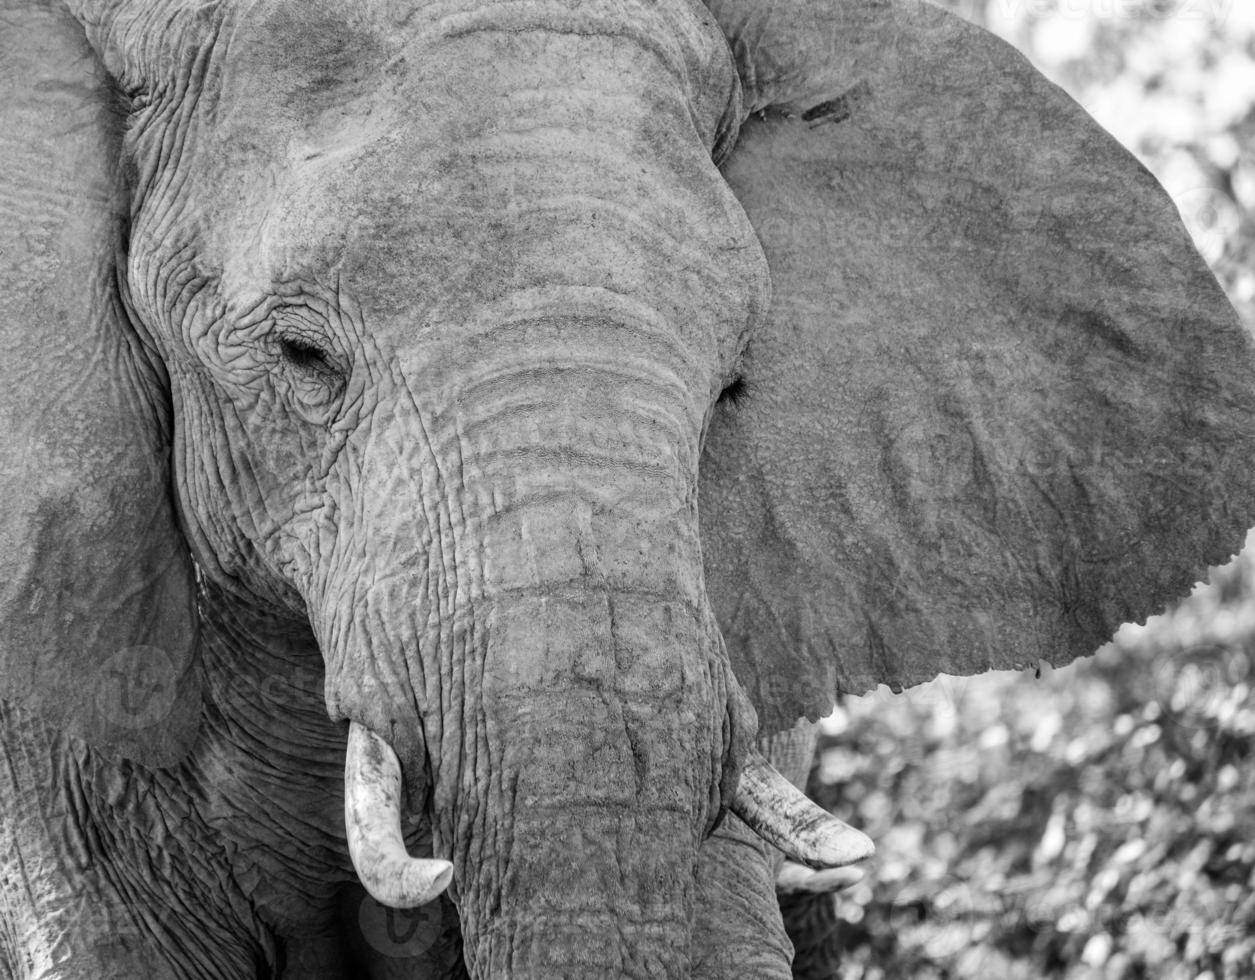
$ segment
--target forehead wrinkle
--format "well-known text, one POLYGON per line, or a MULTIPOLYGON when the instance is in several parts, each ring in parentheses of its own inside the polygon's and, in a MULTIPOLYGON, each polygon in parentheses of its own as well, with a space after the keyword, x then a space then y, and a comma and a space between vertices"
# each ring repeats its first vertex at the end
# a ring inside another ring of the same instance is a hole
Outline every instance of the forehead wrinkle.
MULTIPOLYGON (((391 259, 413 264, 420 249, 405 247, 423 214, 439 210, 444 217, 460 199, 440 184, 449 159, 436 151, 465 149, 465 139, 451 139, 440 127, 453 127, 462 135, 504 119, 503 131, 514 126, 530 91, 506 90, 506 98, 471 98, 481 86, 488 94, 503 83, 500 64, 467 59, 474 30, 445 32, 451 25, 486 27, 485 22, 452 18, 462 0, 421 7, 414 23, 390 27, 369 2, 354 6, 316 0, 260 0, 229 18, 230 55, 223 60, 236 63, 230 119, 219 118, 203 155, 205 170, 243 192, 221 195, 222 224, 218 244, 232 286, 257 285, 270 270, 339 267, 347 252, 368 244, 378 266, 391 259), (484 119, 463 111, 468 100, 484 119), (382 200, 384 189, 397 200, 382 200)), ((682 70, 687 46, 699 44, 699 37, 672 38, 667 30, 644 46, 638 36, 645 24, 625 24, 594 2, 554 24, 556 36, 590 36, 608 69, 621 72, 629 61, 641 86, 648 82, 641 63, 670 76, 682 70)), ((500 38, 517 58, 521 79, 555 71, 567 85, 571 59, 548 66, 532 65, 508 43, 508 30, 500 38)), ((491 8, 515 27, 535 24, 528 5, 506 1, 491 8)), ((598 128, 626 119, 623 105, 647 109, 649 101, 611 93, 622 101, 611 113, 591 117, 598 128)), ((463 198, 475 191, 474 205, 498 185, 467 182, 463 198)), ((605 91, 588 90, 609 105, 605 91)))
POLYGON ((233 116, 264 120, 272 126, 276 116, 290 124, 314 124, 326 112, 344 108, 372 91, 385 80, 385 68, 399 46, 398 39, 372 21, 368 5, 330 4, 299 0, 253 3, 229 17, 222 53, 223 90, 226 103, 236 108, 233 116))

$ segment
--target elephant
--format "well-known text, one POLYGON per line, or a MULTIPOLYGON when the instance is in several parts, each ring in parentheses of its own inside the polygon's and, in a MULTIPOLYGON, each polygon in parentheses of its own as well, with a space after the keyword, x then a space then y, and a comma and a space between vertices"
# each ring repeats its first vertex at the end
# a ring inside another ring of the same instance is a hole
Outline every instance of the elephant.
POLYGON ((992 36, 918 0, 583 0, 5 0, 0 17, 0 321, 4 347, 0 543, 0 976, 8 978, 477 977, 789 977, 791 952, 774 891, 781 859, 796 888, 839 887, 873 842, 800 794, 808 729, 843 694, 1090 655, 1123 622, 1149 616, 1238 548, 1255 518, 1255 363, 1249 338, 1154 179, 1074 103, 992 36), (430 930, 415 955, 394 955, 419 925, 430 930))

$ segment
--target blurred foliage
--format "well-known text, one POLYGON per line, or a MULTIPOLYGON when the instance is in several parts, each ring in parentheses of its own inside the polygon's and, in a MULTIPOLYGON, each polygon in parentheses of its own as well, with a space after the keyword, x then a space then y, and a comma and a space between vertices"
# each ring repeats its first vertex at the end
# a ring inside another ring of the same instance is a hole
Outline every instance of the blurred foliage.
POLYGON ((810 967, 810 977, 999 980, 1063 977, 1073 980, 1238 980, 1255 976, 1255 669, 1255 562, 1243 559, 1213 573, 1212 582, 1172 612, 1139 628, 1127 627, 1091 661, 1035 676, 1001 672, 973 678, 945 677, 895 696, 887 690, 849 701, 826 722, 809 790, 824 806, 870 833, 879 848, 865 881, 837 897, 827 968, 810 967))
MULTIPOLYGON (((809 792, 829 809, 870 833, 879 846, 865 881, 825 904, 793 907, 788 914, 810 919, 809 948, 798 959, 797 976, 849 980, 1022 980, 1057 977, 1073 980, 1234 980, 1255 977, 1255 691, 1255 535, 1244 553, 1176 608, 1140 627, 1127 626, 1094 658, 1044 675, 999 673, 972 678, 945 677, 895 696, 886 689, 845 703, 825 724, 809 792)), ((1012 42, 1138 155, 1174 196, 1184 220, 1249 327, 1255 323, 1255 3, 1230 0, 937 0, 1012 42)))

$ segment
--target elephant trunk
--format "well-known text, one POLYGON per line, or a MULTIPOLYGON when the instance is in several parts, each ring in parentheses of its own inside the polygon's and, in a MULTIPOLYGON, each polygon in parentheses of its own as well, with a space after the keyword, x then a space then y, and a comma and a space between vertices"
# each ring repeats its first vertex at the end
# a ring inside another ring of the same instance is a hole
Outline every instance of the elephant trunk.
POLYGON ((463 793, 441 806, 445 794, 437 790, 438 835, 453 837, 467 956, 479 975, 494 977, 685 977, 690 973, 689 949, 698 847, 718 812, 725 770, 733 766, 732 732, 747 721, 729 717, 729 683, 712 624, 699 606, 683 601, 673 584, 630 588, 608 569, 604 551, 599 572, 577 588, 553 583, 491 602, 483 626, 487 638, 475 731, 467 734, 439 783, 446 786, 454 775, 463 793))
POLYGON ((473 361, 455 436, 415 448, 415 433, 449 431, 433 409, 422 427, 394 408, 394 424, 345 449, 359 483, 351 499, 356 510, 339 530, 312 607, 327 658, 329 707, 352 722, 345 807, 355 867, 373 895, 390 905, 412 904, 443 884, 442 865, 409 859, 402 850, 403 818, 423 806, 432 817, 435 854, 451 862, 469 969, 478 977, 687 977, 698 848, 716 819, 753 731, 752 712, 735 687, 703 587, 694 484, 700 416, 692 422, 681 390, 669 401, 658 396, 666 379, 635 379, 620 367, 617 387, 607 388, 610 354, 590 369, 552 352, 544 369, 473 361), (404 770, 406 802, 401 797, 388 746, 404 770), (530 373, 528 386, 508 384, 510 371, 530 373))
MULTIPOLYGON (((628 346, 615 317, 571 321, 525 321, 496 328, 494 347, 517 355, 515 362, 465 357, 434 382, 422 425, 397 404, 367 442, 345 449, 358 489, 343 495, 354 516, 340 528, 320 592, 331 617, 322 624, 331 712, 356 722, 347 793, 355 862, 366 885, 387 904, 409 904, 442 883, 442 866, 409 860, 400 848, 399 793, 386 748, 393 747, 405 772, 410 812, 429 804, 436 855, 451 861, 469 965, 477 977, 687 977, 699 847, 731 794, 757 724, 732 675, 704 589, 696 505, 697 445, 708 391, 695 396, 628 346), (605 339, 581 353, 545 345, 549 336, 605 339)), ((745 814, 763 814, 779 801, 761 782, 745 814)), ((833 853, 833 843, 815 829, 806 860, 833 853)))

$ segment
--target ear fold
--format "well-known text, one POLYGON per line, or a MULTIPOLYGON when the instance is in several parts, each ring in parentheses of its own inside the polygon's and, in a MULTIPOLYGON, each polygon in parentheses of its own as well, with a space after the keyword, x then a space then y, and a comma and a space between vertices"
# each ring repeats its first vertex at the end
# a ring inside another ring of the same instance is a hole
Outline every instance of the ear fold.
POLYGON ((190 560, 174 520, 169 485, 169 438, 160 366, 146 360, 117 300, 115 267, 125 206, 115 180, 121 124, 110 112, 108 89, 79 26, 55 4, 32 2, 0 12, 0 254, 0 340, 5 354, 0 376, 0 501, 0 696, 35 710, 42 719, 117 753, 154 765, 173 762, 191 745, 199 720, 200 687, 192 667, 195 639, 194 580, 190 560))
MULTIPOLYGON (((834 692, 916 684, 937 675, 1067 661, 1093 652, 1123 622, 1152 615, 1238 549, 1255 518, 1255 365, 1249 340, 1157 182, 1076 105, 999 40, 927 4, 851 0, 827 11, 841 23, 807 43, 848 76, 809 113, 750 119, 725 173, 757 230, 770 264, 775 298, 770 318, 749 341, 743 400, 717 408, 702 461, 701 506, 708 586, 737 671, 769 732, 830 709, 834 692)), ((780 49, 768 22, 742 51, 780 49)), ((792 92, 810 84, 794 71, 792 92)))

